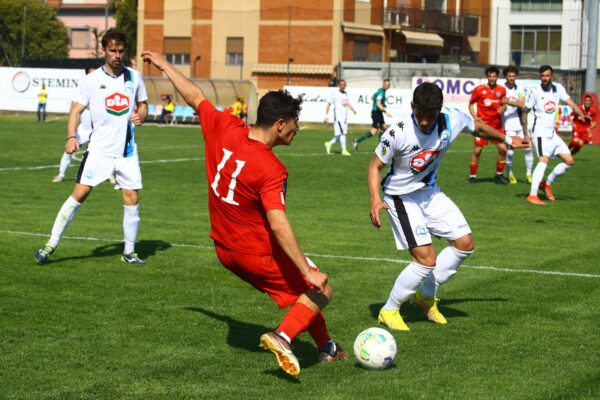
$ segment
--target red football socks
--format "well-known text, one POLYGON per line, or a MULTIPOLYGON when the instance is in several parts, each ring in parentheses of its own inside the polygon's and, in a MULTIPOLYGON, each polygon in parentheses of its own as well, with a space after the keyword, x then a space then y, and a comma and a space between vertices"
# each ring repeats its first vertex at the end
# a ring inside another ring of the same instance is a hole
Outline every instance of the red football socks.
POLYGON ((498 161, 497 164, 496 173, 498 174, 502 174, 504 170, 506 162, 504 161, 498 161))
POLYGON ((478 167, 478 163, 470 163, 470 175, 472 176, 476 176, 478 167))
POLYGON ((313 339, 315 343, 319 349, 325 345, 331 339, 328 333, 325 319, 324 318, 322 310, 320 313, 316 315, 312 322, 308 327, 308 332, 313 339))
POLYGON ((295 303, 289 310, 277 330, 279 332, 283 332, 292 340, 298 335, 309 327, 318 314, 316 313, 307 306, 301 303, 295 303))

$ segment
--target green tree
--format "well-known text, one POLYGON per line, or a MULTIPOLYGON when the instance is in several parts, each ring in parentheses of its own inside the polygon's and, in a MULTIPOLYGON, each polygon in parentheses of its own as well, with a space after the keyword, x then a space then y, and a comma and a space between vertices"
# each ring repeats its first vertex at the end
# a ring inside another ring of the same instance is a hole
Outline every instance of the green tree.
POLYGON ((110 6, 115 11, 116 27, 128 33, 128 42, 125 48, 125 52, 128 59, 132 59, 136 57, 137 43, 137 0, 110 0, 110 6))
POLYGON ((68 30, 56 17, 56 11, 41 0, 0 0, 0 66, 19 66, 26 60, 35 60, 46 59, 51 60, 68 58, 68 30))

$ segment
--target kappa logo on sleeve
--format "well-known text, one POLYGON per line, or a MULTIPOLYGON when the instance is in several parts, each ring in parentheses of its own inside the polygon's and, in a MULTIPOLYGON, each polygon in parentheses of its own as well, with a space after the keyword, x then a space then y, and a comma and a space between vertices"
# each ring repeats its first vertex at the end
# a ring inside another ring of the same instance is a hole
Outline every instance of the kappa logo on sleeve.
POLYGON ((109 114, 117 116, 121 116, 125 114, 129 111, 130 102, 128 96, 118 92, 116 92, 105 98, 105 109, 109 114))
POLYGON ((409 163, 410 169, 413 174, 416 175, 426 169, 429 165, 435 161, 440 152, 439 150, 428 149, 422 152, 411 157, 409 163))

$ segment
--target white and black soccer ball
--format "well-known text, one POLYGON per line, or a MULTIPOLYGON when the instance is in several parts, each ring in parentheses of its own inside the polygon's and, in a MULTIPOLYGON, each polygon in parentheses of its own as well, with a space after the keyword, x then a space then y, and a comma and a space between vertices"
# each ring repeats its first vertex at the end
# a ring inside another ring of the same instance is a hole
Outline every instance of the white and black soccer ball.
POLYGON ((397 347, 395 339, 387 330, 381 328, 373 327, 361 332, 356 338, 354 344, 354 353, 356 358, 361 365, 367 368, 376 369, 383 369, 389 367, 392 363, 395 357, 397 351, 397 347))

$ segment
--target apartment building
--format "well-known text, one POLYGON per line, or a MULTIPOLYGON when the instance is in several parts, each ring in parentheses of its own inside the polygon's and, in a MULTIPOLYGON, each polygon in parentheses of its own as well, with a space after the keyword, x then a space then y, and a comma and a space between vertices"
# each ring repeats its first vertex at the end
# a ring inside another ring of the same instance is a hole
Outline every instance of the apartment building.
MULTIPOLYGON (((437 62, 442 55, 469 56, 477 62, 487 62, 489 51, 489 27, 482 25, 489 22, 489 17, 482 18, 482 12, 490 12, 489 1, 451 0, 434 1, 422 0, 307 0, 301 1, 279 0, 138 0, 138 49, 148 49, 162 53, 187 76, 220 79, 250 79, 260 89, 278 88, 286 84, 323 86, 329 82, 337 64, 343 61, 406 61, 437 62)), ((160 76, 160 72, 146 65, 142 70, 145 75, 160 76)))

